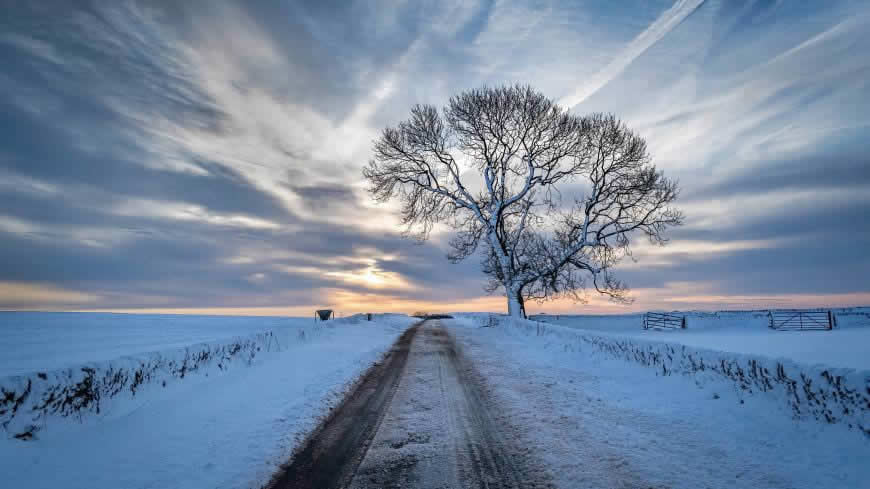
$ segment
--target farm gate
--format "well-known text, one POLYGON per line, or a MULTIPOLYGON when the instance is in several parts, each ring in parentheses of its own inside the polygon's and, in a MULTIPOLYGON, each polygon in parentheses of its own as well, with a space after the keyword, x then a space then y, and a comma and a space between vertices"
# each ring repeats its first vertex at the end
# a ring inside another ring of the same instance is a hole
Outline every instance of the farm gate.
POLYGON ((671 313, 648 312, 644 316, 643 325, 644 329, 649 329, 652 327, 657 327, 675 329, 686 329, 686 318, 682 315, 671 313))
POLYGON ((831 311, 779 310, 769 310, 770 328, 776 330, 832 330, 837 320, 831 311))

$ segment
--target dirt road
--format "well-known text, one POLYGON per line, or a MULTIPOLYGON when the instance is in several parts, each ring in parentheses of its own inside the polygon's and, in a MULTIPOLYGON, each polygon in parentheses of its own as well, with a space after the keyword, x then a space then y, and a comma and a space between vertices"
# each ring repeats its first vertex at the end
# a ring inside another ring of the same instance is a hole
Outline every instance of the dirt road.
POLYGON ((275 489, 296 488, 521 488, 552 487, 545 472, 538 467, 507 424, 496 415, 496 408, 487 397, 485 386, 452 338, 436 319, 412 327, 397 342, 384 362, 374 367, 334 413, 315 433, 286 469, 276 476, 270 487, 275 489))

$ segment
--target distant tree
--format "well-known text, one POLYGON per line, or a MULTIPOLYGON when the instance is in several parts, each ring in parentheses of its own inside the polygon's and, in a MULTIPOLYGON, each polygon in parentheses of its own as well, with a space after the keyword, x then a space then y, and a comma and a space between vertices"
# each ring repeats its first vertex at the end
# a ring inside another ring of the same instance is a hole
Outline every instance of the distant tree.
POLYGON ((440 113, 433 105, 414 105, 409 119, 384 130, 374 146, 374 158, 363 171, 373 197, 381 203, 396 198, 400 204, 405 233, 425 241, 436 223, 444 223, 455 229, 448 258, 456 263, 482 248, 484 273, 490 278, 489 291, 504 289, 510 316, 525 316, 524 302, 531 299, 542 301, 563 296, 581 299, 579 293, 589 286, 617 301, 628 301, 626 285, 612 276, 612 267, 630 252, 631 235, 644 234, 652 243, 665 244, 665 229, 682 223, 682 214, 671 206, 679 193, 676 182, 663 176, 652 163, 643 139, 610 114, 573 115, 531 87, 518 85, 471 90, 453 97, 440 113), (572 190, 584 192, 570 204, 562 202, 569 183, 577 184, 572 190))

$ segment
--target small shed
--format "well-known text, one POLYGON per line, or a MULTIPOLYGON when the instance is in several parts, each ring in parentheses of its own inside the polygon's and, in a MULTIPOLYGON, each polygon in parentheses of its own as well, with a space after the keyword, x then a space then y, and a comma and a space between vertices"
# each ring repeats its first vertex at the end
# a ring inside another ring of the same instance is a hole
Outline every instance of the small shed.
POLYGON ((319 309, 321 310, 316 310, 315 315, 315 322, 318 318, 322 321, 326 321, 333 318, 333 309, 319 309))

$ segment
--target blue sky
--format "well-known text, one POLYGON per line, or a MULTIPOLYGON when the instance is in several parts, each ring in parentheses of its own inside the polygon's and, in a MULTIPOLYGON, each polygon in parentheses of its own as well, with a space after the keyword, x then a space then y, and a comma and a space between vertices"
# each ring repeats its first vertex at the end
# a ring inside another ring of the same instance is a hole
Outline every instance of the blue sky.
MULTIPOLYGON (((421 246, 400 238, 395 209, 370 202, 361 174, 379 130, 404 118, 413 103, 443 104, 453 93, 487 84, 528 83, 577 112, 613 111, 646 138, 657 165, 682 183, 680 206, 688 218, 665 248, 636 247, 635 259, 620 266, 620 275, 633 287, 636 301, 629 309, 870 304, 870 158, 865 150, 870 120, 870 7, 864 2, 704 1, 669 2, 517 2, 169 2, 85 1, 7 2, 0 24, 0 259, 0 309, 159 310, 306 314, 313 306, 332 305, 347 312, 414 308, 503 309, 503 299, 484 295, 477 259, 453 266, 446 262, 446 229, 421 246)), ((553 311, 624 311, 592 296, 588 305, 559 302, 529 309, 553 311)))

